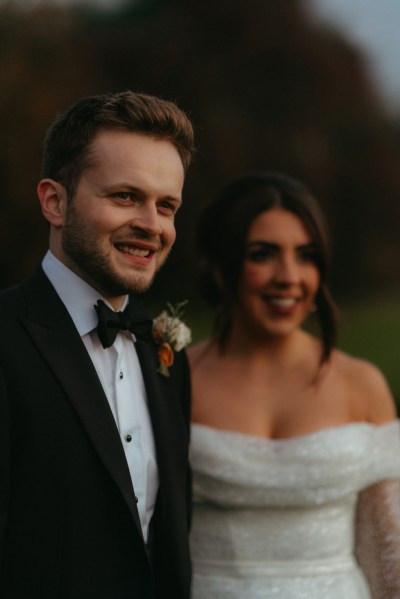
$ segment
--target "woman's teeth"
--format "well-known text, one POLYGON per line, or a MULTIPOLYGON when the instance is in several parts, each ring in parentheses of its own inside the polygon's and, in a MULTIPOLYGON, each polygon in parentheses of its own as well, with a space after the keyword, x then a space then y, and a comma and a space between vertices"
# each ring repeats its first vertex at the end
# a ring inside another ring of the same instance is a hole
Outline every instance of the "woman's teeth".
POLYGON ((281 298, 275 297, 277 298, 268 298, 269 303, 278 307, 287 308, 293 307, 297 302, 296 298, 289 297, 285 298, 281 298))

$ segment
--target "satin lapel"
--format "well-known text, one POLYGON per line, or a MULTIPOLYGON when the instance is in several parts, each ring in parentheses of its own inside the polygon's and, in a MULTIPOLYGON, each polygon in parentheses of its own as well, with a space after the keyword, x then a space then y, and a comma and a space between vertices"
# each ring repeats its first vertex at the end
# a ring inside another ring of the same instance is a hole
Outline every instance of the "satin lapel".
POLYGON ((155 349, 151 343, 137 340, 136 347, 147 391, 149 410, 153 427, 159 469, 160 483, 164 483, 168 493, 174 493, 172 486, 178 483, 179 473, 185 470, 186 465, 183 461, 185 454, 183 443, 188 438, 182 413, 179 406, 171 379, 157 373, 158 363, 155 349))
POLYGON ((100 458, 122 494, 130 510, 141 536, 142 532, 129 470, 116 425, 94 366, 83 344, 67 311, 53 288, 43 273, 40 272, 23 285, 29 308, 28 317, 23 319, 23 323, 32 339, 62 386, 72 404, 100 458))

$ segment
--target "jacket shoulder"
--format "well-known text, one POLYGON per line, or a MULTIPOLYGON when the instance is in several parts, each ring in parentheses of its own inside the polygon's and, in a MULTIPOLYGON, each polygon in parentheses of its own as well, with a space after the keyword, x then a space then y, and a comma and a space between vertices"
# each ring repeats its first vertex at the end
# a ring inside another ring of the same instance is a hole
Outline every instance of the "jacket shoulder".
POLYGON ((16 285, 14 286, 0 291, 0 317, 12 317, 20 314, 26 310, 26 300, 24 294, 20 285, 16 285))

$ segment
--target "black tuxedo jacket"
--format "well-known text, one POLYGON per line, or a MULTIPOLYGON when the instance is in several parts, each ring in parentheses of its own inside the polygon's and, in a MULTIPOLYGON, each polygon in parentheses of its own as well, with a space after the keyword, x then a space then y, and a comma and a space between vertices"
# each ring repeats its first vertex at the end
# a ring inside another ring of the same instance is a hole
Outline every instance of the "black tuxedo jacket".
POLYGON ((190 567, 187 537, 190 505, 190 485, 187 461, 189 434, 189 374, 184 352, 178 353, 169 379, 156 373, 158 365, 155 345, 151 342, 137 342, 137 348, 146 386, 159 466, 160 487, 151 527, 151 542, 148 548, 144 544, 132 483, 120 438, 104 392, 87 351, 68 313, 43 271, 39 269, 28 281, 0 294, 0 598, 5 599, 133 599, 164 598, 185 599, 189 597, 190 567))

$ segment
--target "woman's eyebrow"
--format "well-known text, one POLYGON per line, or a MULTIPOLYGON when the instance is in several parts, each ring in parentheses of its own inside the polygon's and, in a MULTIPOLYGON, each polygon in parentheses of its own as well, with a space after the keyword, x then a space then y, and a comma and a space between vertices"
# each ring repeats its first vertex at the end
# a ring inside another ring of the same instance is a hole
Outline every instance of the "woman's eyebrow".
POLYGON ((279 247, 279 244, 271 242, 269 242, 261 240, 253 240, 249 242, 248 241, 247 247, 255 246, 269 248, 275 248, 279 247))
MULTIPOLYGON (((263 240, 253 240, 249 242, 248 241, 247 247, 251 247, 255 246, 259 247, 275 249, 280 247, 280 244, 274 242, 270 242, 263 240)), ((300 249, 306 249, 315 250, 317 245, 313 242, 309 242, 304 244, 300 244, 295 248, 300 249)))

